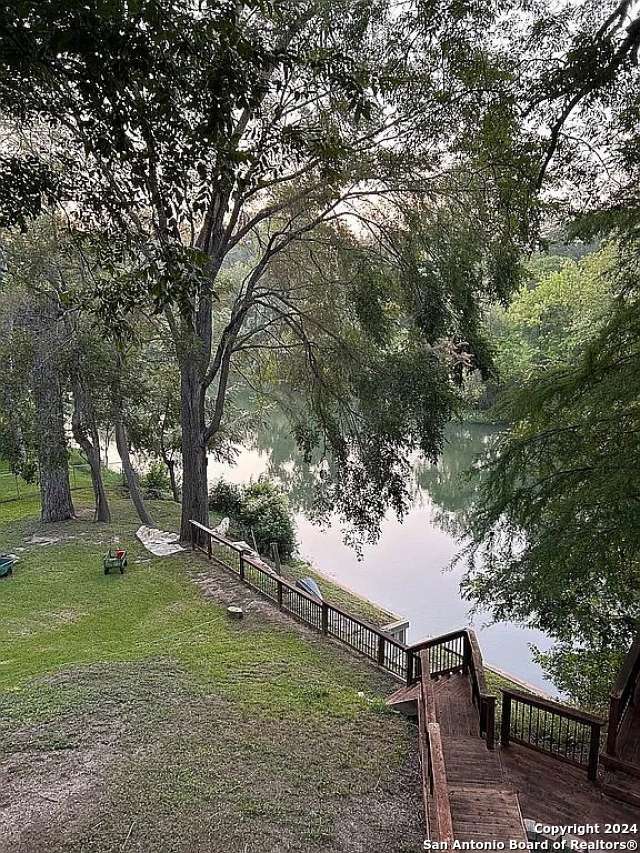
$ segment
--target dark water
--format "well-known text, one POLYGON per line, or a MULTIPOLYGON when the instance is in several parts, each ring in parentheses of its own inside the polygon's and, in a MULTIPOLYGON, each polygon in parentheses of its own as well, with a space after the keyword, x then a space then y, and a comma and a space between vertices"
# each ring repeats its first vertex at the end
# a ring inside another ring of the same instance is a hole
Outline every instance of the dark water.
POLYGON ((467 473, 488 450, 496 430, 483 425, 460 425, 450 428, 444 453, 437 466, 415 465, 416 494, 411 508, 401 523, 391 512, 383 521, 380 538, 376 545, 364 546, 361 557, 343 541, 343 532, 338 521, 327 527, 318 527, 311 522, 303 510, 310 505, 314 472, 299 459, 285 426, 274 424, 272 428, 257 435, 254 448, 242 450, 234 467, 210 461, 210 476, 212 481, 221 476, 232 482, 245 482, 262 474, 278 479, 287 488, 292 505, 299 508, 296 518, 300 553, 319 570, 357 593, 410 620, 410 642, 472 624, 478 633, 486 662, 548 691, 554 691, 532 658, 529 644, 548 649, 550 642, 543 634, 509 623, 489 625, 487 615, 469 613, 469 604, 460 597, 459 587, 463 565, 450 570, 450 563, 461 547, 460 527, 478 485, 477 477, 469 478, 467 473))

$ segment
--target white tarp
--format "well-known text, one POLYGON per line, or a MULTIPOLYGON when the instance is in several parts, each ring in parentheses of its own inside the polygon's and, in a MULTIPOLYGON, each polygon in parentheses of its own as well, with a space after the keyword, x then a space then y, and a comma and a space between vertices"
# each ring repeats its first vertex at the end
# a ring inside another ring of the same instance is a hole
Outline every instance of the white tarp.
POLYGON ((136 535, 145 548, 155 555, 160 556, 164 556, 176 553, 183 550, 182 546, 179 543, 179 534, 160 530, 143 525, 137 530, 136 535))

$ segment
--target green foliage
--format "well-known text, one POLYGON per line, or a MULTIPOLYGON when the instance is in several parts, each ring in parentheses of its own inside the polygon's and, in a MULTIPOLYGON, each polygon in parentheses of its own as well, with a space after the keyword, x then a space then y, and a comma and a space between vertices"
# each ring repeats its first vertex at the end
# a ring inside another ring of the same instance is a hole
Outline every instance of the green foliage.
POLYGON ((141 485, 145 495, 148 499, 161 499, 170 491, 170 480, 165 466, 160 462, 153 462, 141 479, 141 485))
POLYGON ((600 644, 594 647, 577 647, 569 643, 558 643, 549 651, 544 653, 534 649, 534 657, 560 691, 571 698, 579 707, 606 716, 613 680, 620 669, 624 658, 624 648, 604 647, 600 644))
POLYGON ((502 411, 515 425, 499 442, 497 459, 490 464, 482 501, 475 511, 470 528, 470 569, 465 582, 465 592, 499 619, 522 620, 549 633, 560 643, 551 655, 542 658, 571 695, 586 703, 589 690, 602 699, 601 684, 613 678, 612 668, 640 625, 640 439, 640 370, 640 273, 636 253, 629 255, 624 271, 625 292, 615 300, 613 312, 588 344, 576 345, 574 363, 548 370, 503 401, 502 411), (590 688, 585 682, 589 671, 595 680, 590 688))
POLYGON ((495 366, 501 385, 507 388, 526 381, 555 367, 569 366, 605 318, 612 301, 611 272, 615 265, 616 252, 611 246, 577 261, 543 256, 532 262, 529 268, 529 279, 506 308, 494 308, 490 318, 490 326, 496 354, 495 366))
POLYGON ((210 509, 229 516, 233 526, 248 543, 252 545, 254 535, 259 553, 270 555, 272 543, 277 543, 282 561, 287 561, 293 554, 296 547, 295 527, 291 511, 285 494, 278 486, 264 479, 260 479, 242 487, 230 484, 221 479, 211 488, 209 496, 210 509))
POLYGON ((237 518, 239 515, 243 499, 243 490, 240 486, 230 483, 221 478, 210 488, 209 495, 209 509, 215 512, 232 517, 237 518))
POLYGON ((255 536, 259 552, 267 554, 273 542, 277 543, 281 558, 286 561, 291 557, 296 547, 295 527, 286 497, 279 487, 265 480, 259 480, 245 487, 239 517, 239 521, 247 531, 252 531, 255 536))

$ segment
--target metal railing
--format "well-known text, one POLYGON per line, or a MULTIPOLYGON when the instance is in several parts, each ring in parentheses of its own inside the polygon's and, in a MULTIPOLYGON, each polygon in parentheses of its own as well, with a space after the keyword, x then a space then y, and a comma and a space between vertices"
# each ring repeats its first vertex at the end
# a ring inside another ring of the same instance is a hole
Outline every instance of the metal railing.
POLYGON ((192 532, 192 548, 204 551, 207 556, 233 572, 246 584, 273 602, 283 611, 323 634, 334 638, 363 655, 397 678, 403 680, 407 678, 407 664, 410 654, 408 647, 377 627, 349 613, 337 605, 315 598, 277 574, 269 567, 256 561, 247 550, 197 522, 191 520, 192 532))
POLYGON ((455 673, 464 673, 468 675, 474 703, 478 711, 481 734, 485 736, 488 748, 493 749, 495 744, 495 712, 496 696, 487 691, 483 662, 477 638, 473 629, 466 628, 461 630, 428 640, 410 647, 410 683, 421 679, 423 663, 421 659, 421 651, 428 649, 430 672, 432 678, 455 673))
POLYGON ((590 779, 595 781, 597 777, 601 737, 604 721, 596 717, 564 705, 517 691, 502 689, 501 746, 506 749, 512 741, 570 764, 586 769, 590 779))

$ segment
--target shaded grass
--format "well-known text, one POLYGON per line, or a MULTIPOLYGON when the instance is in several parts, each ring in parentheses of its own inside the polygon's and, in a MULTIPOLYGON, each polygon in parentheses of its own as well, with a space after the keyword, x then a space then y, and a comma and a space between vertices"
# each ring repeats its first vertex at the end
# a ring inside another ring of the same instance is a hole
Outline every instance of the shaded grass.
POLYGON ((30 678, 66 667, 113 661, 138 661, 166 655, 180 662, 204 686, 215 682, 218 689, 236 700, 278 712, 321 709, 323 713, 354 714, 363 701, 356 696, 367 680, 351 667, 340 667, 330 647, 305 643, 296 631, 273 631, 272 627, 239 626, 227 620, 223 609, 206 602, 181 570, 181 563, 191 559, 190 554, 151 560, 125 524, 108 531, 82 521, 56 526, 61 535, 80 537, 46 546, 33 546, 23 558, 13 579, 1 588, 6 595, 0 639, 5 649, 0 667, 0 689, 13 690, 30 678), (113 540, 129 548, 129 570, 124 574, 103 575, 101 561, 103 551, 113 540), (300 684, 300 672, 312 666, 316 672, 313 684, 300 684))
MULTIPOLYGON (((4 460, 0 460, 0 503, 22 501, 26 506, 14 508, 13 517, 18 518, 33 514, 34 506, 39 498, 39 485, 37 481, 27 482, 21 477, 11 473, 8 463, 4 460)), ((69 469, 70 485, 73 492, 86 493, 78 496, 78 500, 83 504, 91 499, 91 477, 88 464, 83 456, 76 450, 72 450, 69 457, 69 469)), ((102 475, 106 488, 117 488, 121 483, 121 475, 112 470, 103 469, 102 475)))

